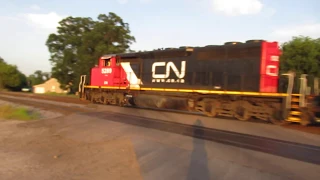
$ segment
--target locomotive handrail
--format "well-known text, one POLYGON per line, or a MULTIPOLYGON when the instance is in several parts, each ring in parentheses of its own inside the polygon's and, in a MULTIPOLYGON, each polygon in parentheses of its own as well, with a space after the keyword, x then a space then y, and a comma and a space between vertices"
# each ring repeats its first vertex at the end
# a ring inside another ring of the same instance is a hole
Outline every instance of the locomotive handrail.
POLYGON ((316 96, 319 95, 319 78, 315 77, 314 80, 314 93, 316 96))
POLYGON ((83 75, 80 76, 80 81, 78 87, 78 91, 80 94, 81 90, 81 87, 83 79, 82 77, 83 75))
POLYGON ((307 91, 307 81, 306 76, 307 76, 306 74, 302 74, 300 78, 300 90, 299 95, 300 93, 299 102, 299 106, 301 107, 305 107, 306 105, 305 99, 307 91))
POLYGON ((85 86, 86 76, 87 75, 81 75, 80 77, 79 88, 78 86, 79 97, 82 98, 85 86))
POLYGON ((288 76, 288 85, 287 92, 286 103, 286 107, 284 108, 289 109, 290 109, 292 94, 293 89, 294 81, 295 74, 292 72, 287 72, 289 73, 284 73, 280 75, 288 76))

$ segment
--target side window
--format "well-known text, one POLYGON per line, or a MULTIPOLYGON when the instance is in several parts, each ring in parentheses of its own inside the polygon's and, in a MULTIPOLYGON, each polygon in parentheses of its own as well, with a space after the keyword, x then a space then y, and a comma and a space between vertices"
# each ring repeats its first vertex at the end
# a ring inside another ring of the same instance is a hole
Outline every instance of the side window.
POLYGON ((111 64, 111 59, 104 59, 103 67, 104 66, 110 66, 111 64))
POLYGON ((116 66, 120 66, 120 57, 116 57, 116 66))

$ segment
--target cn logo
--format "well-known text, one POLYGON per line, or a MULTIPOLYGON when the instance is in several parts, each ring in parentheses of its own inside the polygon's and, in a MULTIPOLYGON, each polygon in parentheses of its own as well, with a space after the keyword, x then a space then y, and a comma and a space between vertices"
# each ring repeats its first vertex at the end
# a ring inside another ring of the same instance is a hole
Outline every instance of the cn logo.
POLYGON ((170 69, 172 69, 174 73, 175 73, 178 78, 184 78, 185 74, 186 65, 186 61, 182 61, 181 63, 181 67, 180 72, 173 62, 168 62, 166 65, 166 62, 157 62, 153 63, 152 68, 152 77, 155 78, 168 78, 170 75, 170 69), (158 67, 159 66, 166 66, 166 70, 165 74, 156 74, 156 67, 158 67))
MULTIPOLYGON (((276 65, 272 65, 270 64, 266 66, 266 75, 277 77, 278 75, 278 66, 276 65)), ((271 56, 270 59, 271 62, 278 62, 279 60, 279 56, 271 56)))
POLYGON ((167 82, 176 83, 174 82, 184 83, 184 79, 186 71, 186 61, 181 61, 181 65, 180 72, 173 62, 167 62, 169 63, 163 62, 157 62, 153 63, 152 68, 152 79, 153 77, 152 82, 167 82), (164 73, 160 74, 156 74, 156 68, 161 66, 165 66, 166 71, 164 73), (173 70, 178 79, 167 79, 170 77, 171 69, 173 70))
POLYGON ((274 77, 278 76, 278 67, 273 65, 268 65, 266 68, 266 74, 270 76, 276 76, 274 77))

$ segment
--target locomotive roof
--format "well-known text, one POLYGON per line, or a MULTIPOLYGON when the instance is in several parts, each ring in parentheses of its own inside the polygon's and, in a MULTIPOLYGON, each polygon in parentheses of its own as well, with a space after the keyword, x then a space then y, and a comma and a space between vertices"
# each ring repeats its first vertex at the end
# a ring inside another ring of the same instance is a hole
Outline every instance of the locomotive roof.
POLYGON ((248 40, 244 42, 237 42, 235 41, 231 42, 227 42, 222 45, 210 45, 199 47, 182 46, 178 48, 161 48, 153 50, 148 51, 132 52, 127 53, 111 54, 104 55, 101 57, 105 58, 109 58, 113 56, 118 56, 124 58, 147 57, 154 56, 159 56, 173 54, 180 53, 191 52, 195 50, 208 49, 206 48, 229 47, 235 47, 239 46, 246 47, 260 46, 262 42, 267 42, 264 40, 248 40))

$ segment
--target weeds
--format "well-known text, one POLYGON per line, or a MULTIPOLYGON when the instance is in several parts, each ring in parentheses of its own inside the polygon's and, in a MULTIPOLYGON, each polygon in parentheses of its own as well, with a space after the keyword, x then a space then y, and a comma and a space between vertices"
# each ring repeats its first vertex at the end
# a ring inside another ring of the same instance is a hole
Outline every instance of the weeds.
POLYGON ((0 108, 0 118, 3 119, 10 119, 19 120, 23 120, 25 121, 38 119, 40 116, 40 114, 36 112, 31 111, 23 107, 15 107, 11 105, 1 105, 0 108))

